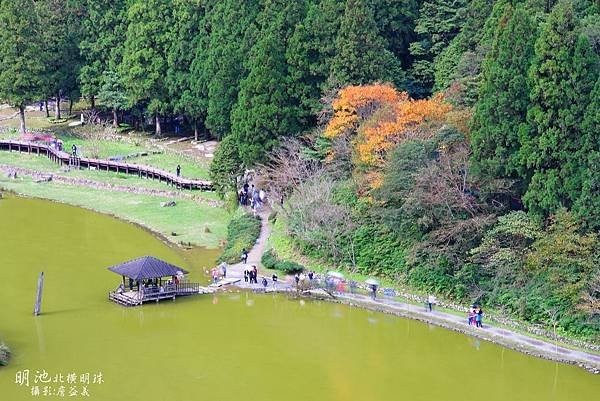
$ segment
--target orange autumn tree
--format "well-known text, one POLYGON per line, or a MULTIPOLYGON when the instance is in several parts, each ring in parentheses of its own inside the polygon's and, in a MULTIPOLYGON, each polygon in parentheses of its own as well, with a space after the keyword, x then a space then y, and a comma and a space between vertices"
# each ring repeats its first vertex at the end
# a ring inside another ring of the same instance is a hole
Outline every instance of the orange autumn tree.
POLYGON ((437 125, 443 122, 447 114, 452 108, 450 104, 444 102, 443 95, 439 94, 429 99, 412 100, 406 92, 399 92, 391 86, 386 84, 350 86, 340 90, 338 99, 333 102, 334 116, 327 125, 324 135, 329 138, 334 138, 341 135, 354 135, 354 145, 358 162, 367 167, 381 167, 385 160, 385 154, 403 140, 414 138, 428 139, 434 135, 435 131, 430 125, 437 125))

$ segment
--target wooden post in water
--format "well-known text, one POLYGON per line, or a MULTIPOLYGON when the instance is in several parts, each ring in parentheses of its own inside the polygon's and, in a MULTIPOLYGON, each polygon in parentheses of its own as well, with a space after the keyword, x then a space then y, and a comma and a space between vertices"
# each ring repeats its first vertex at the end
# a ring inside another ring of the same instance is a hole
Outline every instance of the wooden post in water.
POLYGON ((41 304, 42 292, 44 276, 44 272, 41 272, 40 276, 38 280, 37 295, 36 303, 34 309, 34 316, 38 316, 40 313, 41 304))

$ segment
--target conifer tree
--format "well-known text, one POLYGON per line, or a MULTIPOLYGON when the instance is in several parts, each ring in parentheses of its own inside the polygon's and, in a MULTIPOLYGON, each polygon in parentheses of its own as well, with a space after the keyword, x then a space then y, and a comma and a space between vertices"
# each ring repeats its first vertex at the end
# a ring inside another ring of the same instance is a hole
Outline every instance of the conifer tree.
POLYGON ((585 145, 585 148, 590 150, 586 159, 586 167, 582 187, 582 194, 575 204, 574 209, 578 215, 583 218, 587 228, 595 230, 600 229, 600 136, 598 132, 600 125, 600 77, 598 77, 593 91, 590 97, 591 99, 586 111, 582 124, 582 128, 586 139, 591 142, 585 145))
MULTIPOLYGON (((375 21, 381 36, 386 40, 386 47, 398 60, 403 68, 409 68, 412 60, 409 48, 410 44, 416 39, 415 26, 419 10, 419 0, 371 0, 371 7, 373 11, 375 21)), ((343 8, 343 2, 337 2, 342 4, 343 8)))
POLYGON ((598 134, 584 131, 581 124, 588 105, 591 101, 591 94, 598 77, 598 57, 594 52, 587 39, 579 33, 571 4, 567 2, 559 2, 554 8, 543 28, 535 46, 535 57, 530 70, 531 90, 530 96, 531 104, 528 114, 529 130, 521 133, 522 156, 532 176, 527 192, 524 197, 525 204, 535 213, 544 214, 551 213, 562 207, 570 207, 580 198, 586 167, 586 161, 592 149, 591 145, 595 139, 590 137, 598 134))
POLYGON ((529 101, 528 72, 533 56, 536 28, 525 10, 521 7, 513 8, 508 6, 499 24, 491 50, 488 54, 483 66, 483 81, 475 111, 472 138, 473 153, 476 165, 481 173, 495 177, 515 177, 519 166, 519 146, 518 134, 521 124, 525 123, 529 101))
POLYGON ((79 46, 83 62, 79 75, 79 79, 81 83, 81 93, 90 98, 92 108, 95 108, 95 98, 103 85, 103 78, 105 73, 110 70, 110 79, 115 78, 116 70, 121 60, 126 27, 125 20, 127 8, 125 0, 85 0, 86 10, 87 12, 82 22, 82 36, 79 46))
POLYGON ((386 41, 381 37, 372 12, 367 0, 348 0, 346 6, 336 41, 336 53, 331 66, 331 77, 332 84, 345 85, 353 85, 377 82, 392 82, 398 84, 404 84, 404 78, 398 61, 392 53, 386 49, 386 41))
POLYGON ((167 54, 167 80, 171 106, 174 113, 184 115, 191 123, 194 129, 195 139, 198 140, 198 126, 204 117, 203 108, 205 101, 202 96, 195 97, 193 87, 196 80, 206 78, 203 76, 197 77, 192 66, 197 54, 204 56, 207 45, 207 34, 206 9, 202 2, 196 0, 192 1, 186 0, 173 0, 173 20, 167 54))
POLYGON ((245 61, 248 57, 255 29, 254 25, 259 9, 257 0, 249 0, 241 2, 234 0, 224 0, 216 3, 210 14, 210 22, 211 30, 205 60, 204 79, 207 83, 207 108, 206 125, 214 137, 221 138, 231 132, 231 112, 237 100, 241 81, 248 73, 245 66, 245 61))
POLYGON ((291 82, 291 93, 301 106, 302 116, 304 120, 304 126, 312 126, 316 121, 316 115, 321 107, 319 100, 321 99, 325 84, 329 75, 332 60, 336 53, 336 39, 345 5, 337 0, 320 0, 309 5, 307 14, 303 21, 297 25, 289 43, 286 54, 291 82))
POLYGON ((4 1, 0 2, 0 100, 18 108, 20 113, 20 131, 24 134, 26 129, 25 122, 25 108, 28 103, 36 99, 41 93, 41 76, 43 67, 38 59, 40 51, 38 36, 39 21, 37 17, 35 2, 31 0, 25 0, 20 2, 4 1))
POLYGON ((280 137, 295 134, 299 131, 298 120, 298 108, 288 92, 289 78, 285 56, 285 49, 294 27, 303 17, 303 2, 288 2, 284 0, 265 0, 258 22, 261 28, 256 44, 252 47, 247 67, 249 72, 247 77, 241 82, 238 100, 232 113, 232 134, 236 139, 241 159, 245 166, 251 166, 264 160, 266 153, 274 147, 280 137))
POLYGON ((160 116, 166 113, 170 108, 169 92, 166 78, 168 70, 167 56, 169 45, 172 40, 170 26, 172 19, 172 8, 170 2, 165 0, 134 0, 127 12, 128 26, 124 48, 124 54, 120 69, 124 85, 129 94, 131 106, 140 103, 147 104, 147 113, 155 118, 157 134, 161 134, 160 116))
POLYGON ((461 24, 460 13, 467 4, 467 0, 426 0, 421 5, 418 18, 416 22, 415 31, 418 35, 418 39, 410 45, 410 52, 415 59, 411 71, 411 76, 416 93, 423 95, 429 94, 434 83, 434 65, 436 57, 445 49, 453 38, 460 32, 461 24))
POLYGON ((81 39, 81 20, 79 16, 83 11, 83 6, 76 2, 66 2, 62 0, 47 0, 42 2, 36 2, 36 7, 39 11, 41 20, 44 22, 40 37, 35 39, 42 42, 41 52, 36 58, 44 67, 43 84, 45 95, 56 97, 55 119, 62 119, 60 104, 65 94, 72 100, 79 97, 78 74, 83 63, 79 47, 79 43, 81 39))

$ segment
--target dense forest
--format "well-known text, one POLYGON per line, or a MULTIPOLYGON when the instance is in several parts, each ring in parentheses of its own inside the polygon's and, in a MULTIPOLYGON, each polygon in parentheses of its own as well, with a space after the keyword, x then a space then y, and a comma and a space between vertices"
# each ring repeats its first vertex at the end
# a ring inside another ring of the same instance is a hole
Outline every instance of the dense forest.
POLYGON ((186 131, 221 141, 210 170, 217 189, 224 196, 231 196, 244 169, 255 168, 274 199, 282 200, 281 214, 298 249, 309 255, 358 272, 389 277, 409 286, 465 302, 476 301, 535 323, 556 324, 563 332, 583 337, 600 336, 600 251, 597 232, 600 227, 600 5, 592 0, 344 0, 45 0, 8 0, 0 2, 0 99, 20 109, 25 130, 25 106, 41 100, 84 97, 118 125, 123 117, 138 127, 152 121, 158 135, 170 119, 181 120, 186 131))

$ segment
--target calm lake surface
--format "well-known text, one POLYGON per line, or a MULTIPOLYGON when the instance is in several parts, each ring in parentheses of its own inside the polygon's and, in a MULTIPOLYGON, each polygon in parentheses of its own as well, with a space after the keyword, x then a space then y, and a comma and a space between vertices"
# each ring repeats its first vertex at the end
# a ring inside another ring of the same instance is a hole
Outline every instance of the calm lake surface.
POLYGON ((59 388, 65 386, 65 398, 83 398, 80 374, 91 373, 86 390, 94 400, 280 400, 359 401, 398 400, 416 401, 521 400, 591 401, 600 399, 600 378, 578 368, 533 358, 489 343, 421 323, 344 306, 277 296, 237 292, 180 299, 128 309, 107 301, 107 293, 119 284, 120 277, 105 268, 142 255, 153 255, 190 270, 192 278, 207 283, 202 267, 212 265, 217 252, 197 250, 190 254, 175 251, 141 228, 79 208, 44 201, 11 197, 0 201, 0 338, 10 345, 14 354, 9 367, 0 368, 0 400, 62 399, 59 388), (32 317, 38 275, 42 270, 46 273, 41 317, 32 317), (62 374, 63 383, 34 383, 37 370, 53 379, 62 374), (29 387, 15 383, 17 372, 30 369, 29 387), (77 373, 76 383, 67 383, 68 373, 77 373), (102 383, 93 383, 93 376, 102 372, 102 383), (75 387, 78 396, 69 397, 70 387, 75 387), (33 386, 39 386, 40 395, 32 395, 33 386), (49 396, 43 396, 44 386, 48 386, 49 396))

